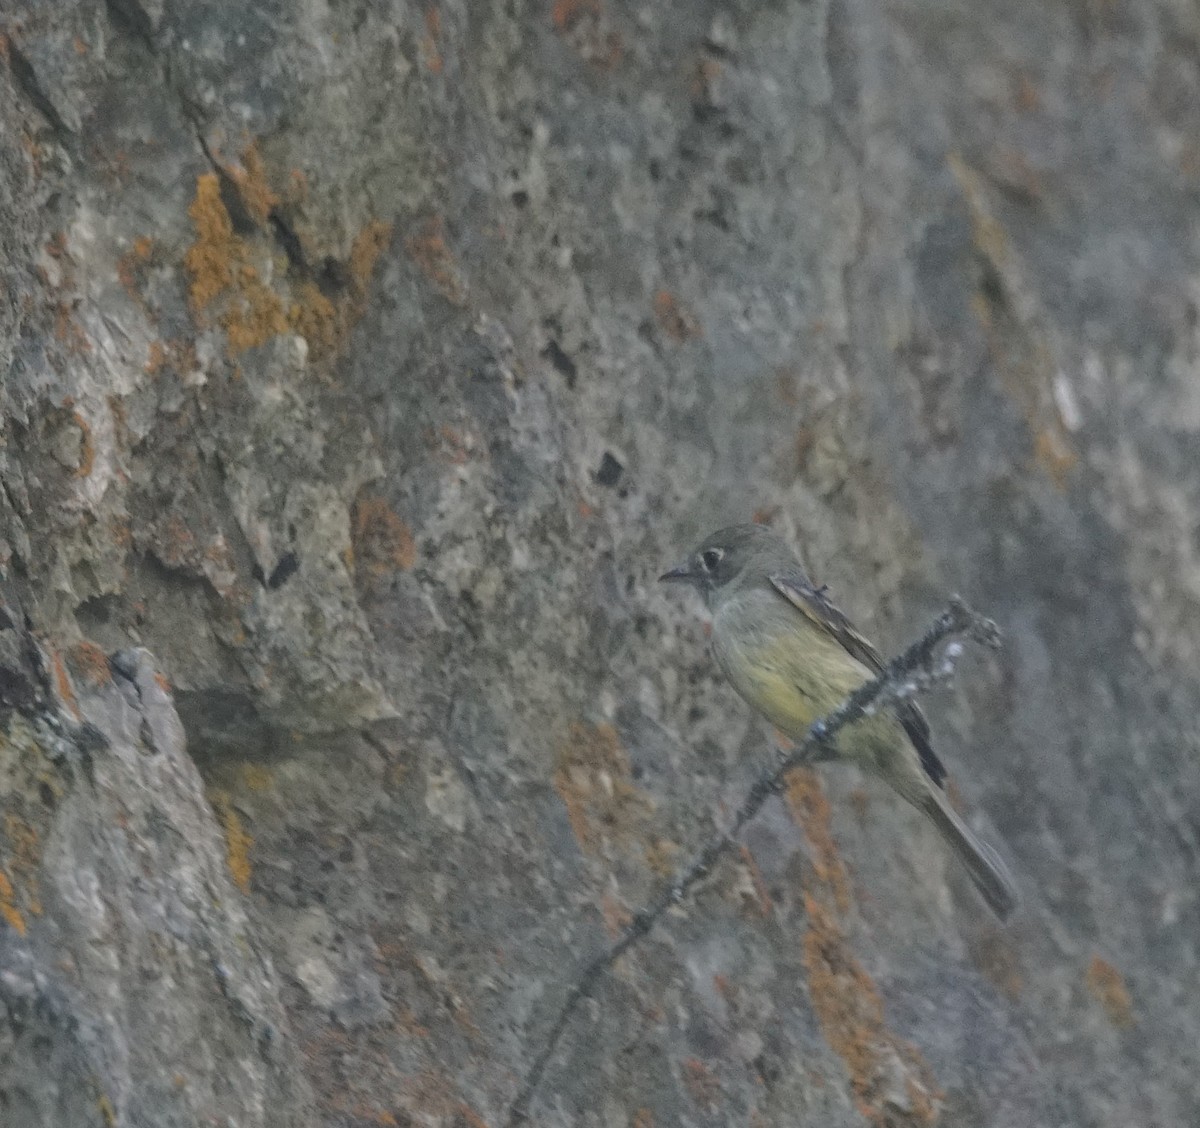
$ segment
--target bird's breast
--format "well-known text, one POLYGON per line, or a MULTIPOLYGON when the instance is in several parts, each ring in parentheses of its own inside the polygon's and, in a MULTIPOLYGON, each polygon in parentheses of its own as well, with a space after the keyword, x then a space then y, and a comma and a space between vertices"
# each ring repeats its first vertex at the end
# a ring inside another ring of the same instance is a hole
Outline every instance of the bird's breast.
POLYGON ((729 597, 717 610, 713 621, 712 644, 715 658, 735 690, 768 721, 791 736, 800 736, 814 720, 836 709, 847 695, 869 678, 869 672, 823 630, 772 590, 729 597))

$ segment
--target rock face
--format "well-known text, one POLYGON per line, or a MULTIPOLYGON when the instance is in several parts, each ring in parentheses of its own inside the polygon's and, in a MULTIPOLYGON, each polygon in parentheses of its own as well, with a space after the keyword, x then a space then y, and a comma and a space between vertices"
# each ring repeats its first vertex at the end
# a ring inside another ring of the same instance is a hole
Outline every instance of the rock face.
POLYGON ((800 2, 286 3, 281 0, 8 0, 0 14, 0 552, 7 610, 0 628, 0 1123, 6 1125, 501 1125, 578 972, 713 832, 768 759, 766 733, 714 674, 698 607, 652 582, 702 532, 755 514, 791 536, 840 604, 889 651, 907 641, 955 589, 1000 622, 1009 643, 928 702, 935 735, 970 820, 1009 860, 1025 899, 1013 925, 996 926, 924 824, 881 788, 834 766, 797 776, 699 890, 615 967, 569 1024, 530 1107, 535 1124, 1174 1125, 1200 1118, 1198 967, 1200 620, 1200 244, 1200 15, 1188 4, 800 2))

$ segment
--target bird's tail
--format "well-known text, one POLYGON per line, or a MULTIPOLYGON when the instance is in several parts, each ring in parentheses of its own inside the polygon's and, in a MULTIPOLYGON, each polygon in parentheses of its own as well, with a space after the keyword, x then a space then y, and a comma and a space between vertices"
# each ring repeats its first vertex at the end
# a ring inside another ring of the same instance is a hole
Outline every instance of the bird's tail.
POLYGON ((1007 920, 1017 907, 1018 897, 1015 884, 1002 860, 992 848, 975 837, 955 811, 951 807, 943 792, 931 789, 920 806, 937 828, 944 839, 964 865, 974 885, 992 910, 1001 921, 1007 920))

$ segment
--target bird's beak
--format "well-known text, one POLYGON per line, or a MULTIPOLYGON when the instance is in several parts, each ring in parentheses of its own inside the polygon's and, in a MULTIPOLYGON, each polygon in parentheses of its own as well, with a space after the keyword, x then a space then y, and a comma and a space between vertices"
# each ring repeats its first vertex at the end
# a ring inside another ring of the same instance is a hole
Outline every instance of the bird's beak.
POLYGON ((668 571, 659 577, 659 582, 671 582, 675 583, 690 582, 694 579, 694 575, 686 561, 668 571))

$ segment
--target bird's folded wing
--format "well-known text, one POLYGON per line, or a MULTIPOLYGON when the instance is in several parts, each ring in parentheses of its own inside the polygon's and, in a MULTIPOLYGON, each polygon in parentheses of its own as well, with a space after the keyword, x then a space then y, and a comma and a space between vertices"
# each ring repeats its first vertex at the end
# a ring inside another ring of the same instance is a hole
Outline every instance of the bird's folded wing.
MULTIPOLYGON (((816 625, 837 641, 847 653, 876 674, 884 672, 883 660, 873 645, 858 632, 846 617, 826 596, 824 587, 815 588, 802 573, 778 572, 770 575, 770 581, 777 591, 816 625)), ((914 701, 901 701, 895 705, 896 715, 917 751, 924 769, 934 783, 941 787, 946 776, 946 769, 932 748, 928 722, 914 701)))

